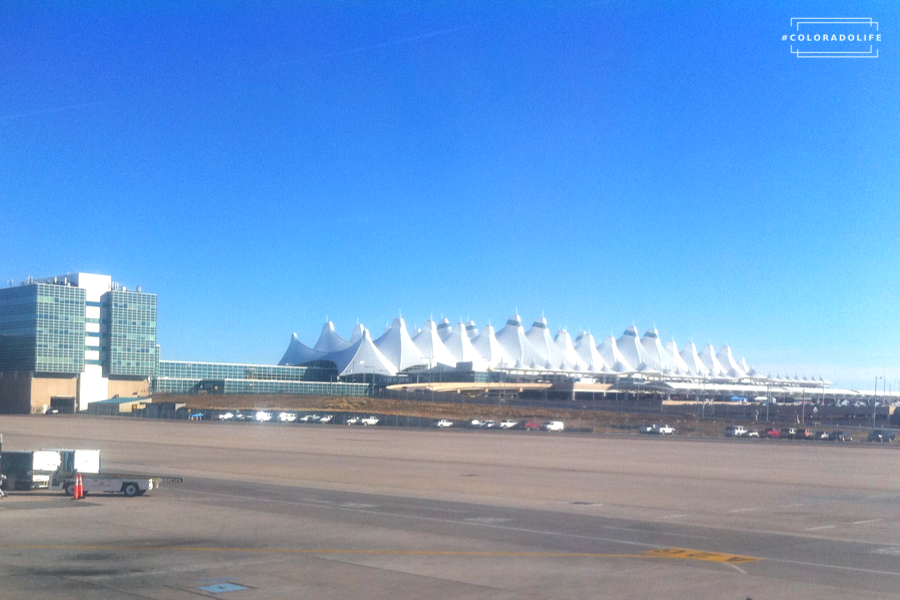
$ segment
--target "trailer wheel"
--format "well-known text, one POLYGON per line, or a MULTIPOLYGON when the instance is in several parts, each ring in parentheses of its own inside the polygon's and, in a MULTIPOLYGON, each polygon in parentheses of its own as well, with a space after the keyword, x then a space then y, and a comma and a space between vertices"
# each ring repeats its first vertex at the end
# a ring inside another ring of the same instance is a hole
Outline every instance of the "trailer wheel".
POLYGON ((75 483, 71 481, 67 481, 64 485, 63 489, 66 495, 70 497, 74 496, 75 483))
POLYGON ((123 484, 122 493, 127 497, 133 497, 137 495, 140 491, 140 489, 136 483, 127 483, 123 484))

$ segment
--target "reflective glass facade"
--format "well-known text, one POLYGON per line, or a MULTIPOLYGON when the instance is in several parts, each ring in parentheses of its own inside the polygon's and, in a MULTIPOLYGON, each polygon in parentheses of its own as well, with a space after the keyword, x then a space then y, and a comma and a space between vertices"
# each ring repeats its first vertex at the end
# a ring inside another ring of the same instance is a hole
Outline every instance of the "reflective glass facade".
POLYGON ((157 295, 137 292, 114 290, 104 294, 101 305, 101 360, 106 376, 131 376, 148 377, 153 375, 156 369, 157 295))
POLYGON ((42 373, 77 374, 83 372, 85 348, 85 293, 83 289, 68 285, 36 283, 29 285, 0 289, 0 370, 42 373))
POLYGON ((335 369, 268 365, 171 361, 159 360, 158 374, 152 381, 152 390, 157 393, 193 393, 202 390, 209 393, 240 394, 342 395, 347 396, 367 396, 368 384, 333 382, 328 379, 336 379, 335 369))

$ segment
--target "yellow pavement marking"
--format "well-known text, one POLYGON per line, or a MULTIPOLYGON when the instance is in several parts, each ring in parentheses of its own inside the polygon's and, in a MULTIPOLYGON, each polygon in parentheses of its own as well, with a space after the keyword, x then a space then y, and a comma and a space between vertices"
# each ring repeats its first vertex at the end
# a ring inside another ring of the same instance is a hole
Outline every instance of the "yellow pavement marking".
POLYGON ((731 564, 741 564, 763 560, 759 558, 678 548, 667 548, 647 550, 640 554, 565 552, 517 552, 471 551, 403 550, 375 549, 269 548, 211 547, 174 546, 129 546, 107 545, 41 545, 1 544, 0 549, 67 550, 102 550, 122 552, 184 552, 317 554, 380 555, 458 556, 465 557, 519 557, 566 558, 618 558, 657 559, 662 558, 707 561, 731 564))
POLYGON ((741 564, 763 560, 760 558, 695 550, 679 548, 666 548, 645 551, 645 556, 649 557, 693 560, 702 561, 707 561, 731 564, 741 564))

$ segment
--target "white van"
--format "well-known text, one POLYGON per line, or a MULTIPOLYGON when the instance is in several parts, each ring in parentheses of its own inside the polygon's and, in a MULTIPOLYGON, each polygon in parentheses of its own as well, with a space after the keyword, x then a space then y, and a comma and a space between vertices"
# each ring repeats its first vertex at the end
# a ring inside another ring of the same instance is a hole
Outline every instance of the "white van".
POLYGON ((554 432, 560 432, 564 431, 564 423, 561 421, 548 421, 541 426, 542 430, 554 432))

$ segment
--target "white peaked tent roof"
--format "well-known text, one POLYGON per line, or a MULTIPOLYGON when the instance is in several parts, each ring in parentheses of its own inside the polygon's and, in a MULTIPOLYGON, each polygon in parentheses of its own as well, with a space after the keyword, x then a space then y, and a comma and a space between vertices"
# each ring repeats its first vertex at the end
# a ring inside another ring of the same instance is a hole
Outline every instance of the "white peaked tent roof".
POLYGON ((692 369, 688 365, 679 353, 677 345, 674 340, 670 340, 665 347, 672 359, 675 366, 675 371, 679 373, 687 375, 692 373, 692 369))
POLYGON ((615 339, 612 335, 607 335, 597 348, 606 365, 611 372, 620 373, 629 372, 635 369, 628 361, 621 352, 615 339))
POLYGON ((636 370, 640 369, 641 365, 646 363, 645 354, 639 342, 638 331, 634 325, 625 330, 620 338, 616 340, 617 347, 625 358, 628 364, 636 370))
POLYGON ((412 340, 426 361, 432 367, 441 364, 452 367, 456 367, 456 362, 449 350, 446 348, 438 334, 435 322, 431 318, 425 322, 421 331, 412 340))
POLYGON ((374 341, 375 345, 390 362, 402 372, 412 366, 419 365, 423 366, 428 363, 412 340, 407 331, 404 320, 400 318, 395 318, 388 330, 380 337, 374 341))
POLYGON ((566 329, 560 329, 554 338, 554 342, 562 357, 564 365, 569 369, 584 371, 588 370, 589 363, 585 363, 574 347, 571 337, 566 329))
POLYGON ((525 334, 519 315, 515 314, 509 318, 506 324, 496 335, 497 340, 513 366, 521 368, 534 368, 531 366, 536 364, 536 368, 545 368, 545 365, 536 362, 537 354, 525 334))
POLYGON ((727 371, 717 358, 715 351, 711 343, 709 343, 703 347, 699 354, 702 363, 708 370, 710 375, 716 377, 727 375, 727 371))
POLYGON ((685 346, 680 355, 685 364, 687 365, 689 373, 704 376, 708 374, 709 369, 705 366, 698 353, 695 344, 692 342, 685 346))
POLYGON ((676 365, 674 360, 669 353, 663 346, 659 339, 659 334, 655 327, 647 330, 644 335, 640 340, 640 344, 644 352, 645 362, 651 367, 659 371, 675 371, 676 365))
POLYGON ((466 331, 471 341, 472 340, 479 335, 479 331, 476 324, 473 320, 469 320, 465 325, 466 331))
POLYGON ((472 345, 483 359, 493 368, 500 366, 512 366, 510 359, 503 350, 497 339, 492 325, 487 325, 482 329, 480 334, 472 341, 472 345))
POLYGON ((450 335, 444 340, 444 344, 453 356, 456 362, 473 362, 473 370, 485 370, 488 365, 487 361, 483 358, 473 345, 467 333, 465 324, 461 322, 452 328, 450 335))
POLYGON ((299 341, 296 333, 294 333, 291 338, 289 345, 281 360, 279 361, 278 365, 289 365, 293 366, 303 364, 312 361, 322 359, 326 353, 316 351, 299 341))
POLYGON ((447 339, 446 338, 451 334, 452 328, 451 324, 448 318, 443 318, 440 322, 437 327, 437 331, 439 336, 442 341, 447 339))
POLYGON ((728 375, 735 378, 743 378, 747 376, 747 374, 734 358, 731 349, 728 345, 726 345, 721 347, 717 355, 718 360, 726 370, 728 375))
POLYGON ((592 335, 586 331, 582 331, 575 341, 574 348, 586 370, 593 372, 605 372, 609 370, 603 358, 596 348, 596 344, 592 335))
POLYGON ((559 350, 554 341, 547 326, 547 320, 542 317, 534 321, 532 327, 524 334, 530 342, 536 353, 535 361, 540 365, 542 363, 553 369, 559 369, 563 366, 564 362, 562 354, 559 350))
POLYGON ((372 373, 386 375, 395 375, 397 371, 396 367, 380 352, 373 342, 368 331, 364 329, 361 338, 355 343, 346 349, 326 355, 323 359, 332 361, 336 364, 339 376, 355 374, 367 374, 372 373))
POLYGON ((363 324, 357 323, 352 332, 349 342, 352 345, 358 341, 362 338, 363 334, 366 330, 363 324))
POLYGON ((331 321, 327 321, 323 326, 319 338, 314 347, 314 350, 327 353, 342 350, 350 346, 351 342, 343 338, 335 332, 334 326, 331 321))

